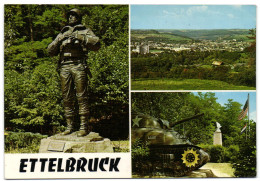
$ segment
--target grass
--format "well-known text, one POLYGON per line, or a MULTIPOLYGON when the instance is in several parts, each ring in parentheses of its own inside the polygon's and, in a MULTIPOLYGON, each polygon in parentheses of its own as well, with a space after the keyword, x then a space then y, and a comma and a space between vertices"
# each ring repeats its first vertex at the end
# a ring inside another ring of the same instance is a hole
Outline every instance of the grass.
POLYGON ((179 80, 173 79, 140 79, 136 80, 132 80, 131 85, 131 90, 256 90, 256 88, 254 87, 243 86, 239 86, 216 80, 210 80, 190 79, 179 80))
MULTIPOLYGON (((28 145, 28 147, 21 148, 15 147, 9 148, 7 152, 6 150, 5 153, 38 153, 38 152, 40 145, 41 144, 30 144, 32 145, 28 145)), ((112 144, 114 148, 115 153, 116 152, 129 152, 129 142, 128 140, 124 140, 122 141, 111 141, 112 144)))
POLYGON ((15 147, 13 148, 9 148, 7 152, 6 150, 5 153, 10 153, 8 154, 13 153, 38 153, 39 151, 39 149, 40 145, 29 145, 28 147, 20 148, 15 147))
POLYGON ((121 140, 119 141, 111 141, 112 144, 114 148, 115 152, 129 152, 129 140, 121 140))
MULTIPOLYGON (((27 132, 5 132, 5 153, 38 153, 39 151, 40 146, 41 142, 41 139, 46 138, 47 138, 47 135, 43 135, 27 132)), ((117 152, 129 152, 129 140, 122 140, 118 141, 111 141, 112 146, 114 147, 114 151, 117 152)))

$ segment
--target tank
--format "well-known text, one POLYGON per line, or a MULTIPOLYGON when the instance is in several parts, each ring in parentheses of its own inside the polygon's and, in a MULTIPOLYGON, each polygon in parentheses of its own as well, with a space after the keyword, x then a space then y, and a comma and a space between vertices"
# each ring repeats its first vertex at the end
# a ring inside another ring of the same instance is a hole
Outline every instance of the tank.
POLYGON ((178 177, 186 175, 190 172, 199 168, 205 164, 209 161, 209 155, 199 147, 194 145, 182 135, 177 132, 173 129, 175 125, 181 124, 187 121, 198 118, 204 115, 203 113, 181 120, 171 124, 167 120, 159 119, 155 118, 151 116, 139 113, 132 113, 132 142, 140 140, 148 146, 149 150, 149 155, 133 162, 133 173, 144 175, 162 175, 169 176, 178 177))

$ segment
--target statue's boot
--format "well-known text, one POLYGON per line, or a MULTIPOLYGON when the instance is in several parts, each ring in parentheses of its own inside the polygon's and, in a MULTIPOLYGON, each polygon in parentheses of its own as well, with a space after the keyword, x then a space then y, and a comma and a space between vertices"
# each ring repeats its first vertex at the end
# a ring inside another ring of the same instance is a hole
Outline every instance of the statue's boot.
POLYGON ((81 120, 80 129, 78 132, 77 136, 80 137, 86 136, 90 131, 88 128, 87 124, 88 120, 88 117, 86 116, 80 116, 80 122, 81 120))
POLYGON ((67 129, 61 134, 63 135, 67 135, 72 133, 73 131, 73 119, 71 118, 67 118, 67 129))

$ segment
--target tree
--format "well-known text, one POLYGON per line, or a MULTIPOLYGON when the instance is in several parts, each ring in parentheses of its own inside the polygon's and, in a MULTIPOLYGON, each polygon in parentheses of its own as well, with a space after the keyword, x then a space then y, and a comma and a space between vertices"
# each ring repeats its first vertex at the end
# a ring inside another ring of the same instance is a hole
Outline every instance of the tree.
POLYGON ((245 134, 240 135, 239 140, 239 153, 233 163, 233 168, 235 168, 235 172, 234 173, 236 177, 256 177, 256 123, 251 121, 250 126, 251 129, 249 133, 248 134, 249 139, 247 139, 245 138, 245 134))
POLYGON ((228 99, 228 103, 226 103, 223 111, 224 119, 220 120, 219 122, 222 126, 221 130, 223 135, 223 140, 224 146, 236 145, 237 143, 237 138, 239 137, 240 131, 243 126, 244 123, 243 122, 238 120, 238 116, 241 111, 241 104, 237 102, 235 102, 231 99, 228 99))

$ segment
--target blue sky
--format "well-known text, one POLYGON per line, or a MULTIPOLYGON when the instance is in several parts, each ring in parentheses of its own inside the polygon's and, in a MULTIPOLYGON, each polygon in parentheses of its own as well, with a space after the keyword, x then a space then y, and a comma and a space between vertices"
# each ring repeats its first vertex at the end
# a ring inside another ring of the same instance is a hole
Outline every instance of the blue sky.
POLYGON ((251 29, 256 27, 256 6, 252 5, 131 5, 131 29, 251 29))
MULTIPOLYGON (((249 116, 252 120, 256 121, 256 92, 218 92, 214 92, 217 99, 216 101, 222 105, 224 106, 225 103, 228 103, 228 99, 233 99, 233 101, 238 102, 242 105, 241 107, 241 111, 247 99, 248 93, 249 93, 249 112, 250 112, 249 116)), ((197 95, 197 92, 192 92, 196 95, 197 95)))

